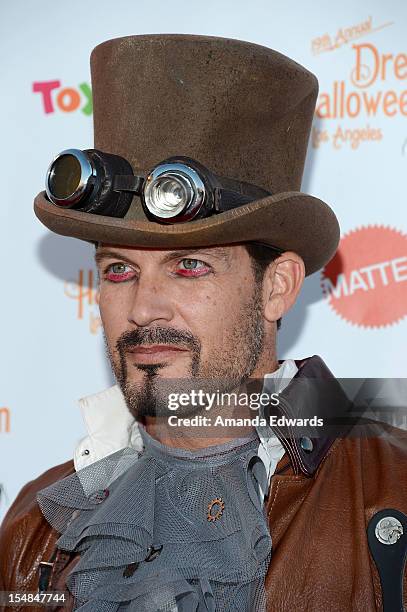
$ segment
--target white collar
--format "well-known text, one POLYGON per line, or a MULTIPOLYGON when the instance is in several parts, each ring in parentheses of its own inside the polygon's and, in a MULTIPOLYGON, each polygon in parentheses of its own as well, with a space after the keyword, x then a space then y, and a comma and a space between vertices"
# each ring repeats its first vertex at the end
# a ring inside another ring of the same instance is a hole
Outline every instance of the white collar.
MULTIPOLYGON (((131 446, 136 450, 141 450, 143 446, 138 424, 129 411, 119 386, 115 385, 105 390, 82 398, 78 401, 88 434, 87 436, 80 440, 74 451, 74 466, 77 471, 127 446, 131 446)), ((269 481, 279 460, 284 455, 284 449, 278 439, 269 427, 258 427, 260 442, 258 454, 265 465, 269 481)), ((267 390, 267 379, 273 379, 273 391, 281 392, 298 370, 294 360, 288 359, 275 371, 264 376, 264 383, 263 390, 267 390)))

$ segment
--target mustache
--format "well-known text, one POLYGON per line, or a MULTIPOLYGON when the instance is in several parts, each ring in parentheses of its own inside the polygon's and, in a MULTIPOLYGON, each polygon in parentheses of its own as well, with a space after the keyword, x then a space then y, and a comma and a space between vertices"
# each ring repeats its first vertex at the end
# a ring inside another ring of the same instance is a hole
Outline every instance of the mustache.
POLYGON ((140 328, 124 332, 118 339, 116 343, 116 348, 119 353, 123 354, 125 350, 131 348, 144 344, 158 344, 179 345, 190 349, 196 353, 200 353, 201 343, 191 332, 174 328, 160 327, 154 327, 152 328, 140 328))

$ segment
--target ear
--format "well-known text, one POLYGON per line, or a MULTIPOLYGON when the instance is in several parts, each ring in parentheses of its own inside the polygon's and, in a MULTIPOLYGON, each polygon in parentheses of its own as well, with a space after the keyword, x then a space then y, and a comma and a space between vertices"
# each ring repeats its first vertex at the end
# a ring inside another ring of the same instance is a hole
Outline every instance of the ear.
POLYGON ((263 292, 263 297, 265 306, 264 311, 264 315, 267 320, 271 322, 276 321, 282 317, 292 306, 296 300, 303 283, 305 276, 305 266, 301 257, 292 251, 288 251, 281 254, 278 258, 271 262, 264 275, 263 292))

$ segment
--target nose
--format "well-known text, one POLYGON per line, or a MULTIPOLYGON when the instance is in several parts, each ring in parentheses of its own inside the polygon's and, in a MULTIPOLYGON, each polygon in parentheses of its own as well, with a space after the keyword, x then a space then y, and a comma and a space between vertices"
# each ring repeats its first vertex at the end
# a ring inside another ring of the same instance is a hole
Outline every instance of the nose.
POLYGON ((128 321, 140 327, 147 326, 154 322, 161 321, 170 322, 174 316, 174 309, 171 297, 169 283, 146 274, 141 274, 135 287, 128 313, 128 321))

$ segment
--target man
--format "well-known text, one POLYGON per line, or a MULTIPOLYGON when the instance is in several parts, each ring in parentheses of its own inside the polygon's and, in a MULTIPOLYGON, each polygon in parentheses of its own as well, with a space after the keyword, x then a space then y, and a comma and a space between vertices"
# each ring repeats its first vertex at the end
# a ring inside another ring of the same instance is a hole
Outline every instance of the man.
POLYGON ((100 309, 107 351, 118 385, 81 402, 91 429, 71 460, 50 470, 23 488, 6 516, 1 531, 1 590, 64 593, 58 605, 85 610, 277 611, 284 610, 401 610, 407 534, 406 434, 382 425, 367 424, 361 429, 349 418, 350 402, 320 357, 278 363, 276 351, 277 326, 297 298, 305 275, 320 269, 333 256, 339 240, 338 222, 328 205, 299 191, 318 83, 306 69, 272 50, 250 43, 213 37, 167 34, 134 36, 108 41, 95 48, 91 57, 94 104, 95 150, 66 150, 56 157, 48 170, 46 188, 35 200, 35 213, 50 230, 94 243, 100 286, 100 309), (239 405, 242 391, 259 400, 259 390, 269 395, 255 422, 247 404, 239 405), (284 417, 302 416, 303 427, 285 426, 284 417), (341 422, 336 430, 329 421, 334 416, 341 422), (223 395, 233 396, 231 403, 223 403, 223 395))

